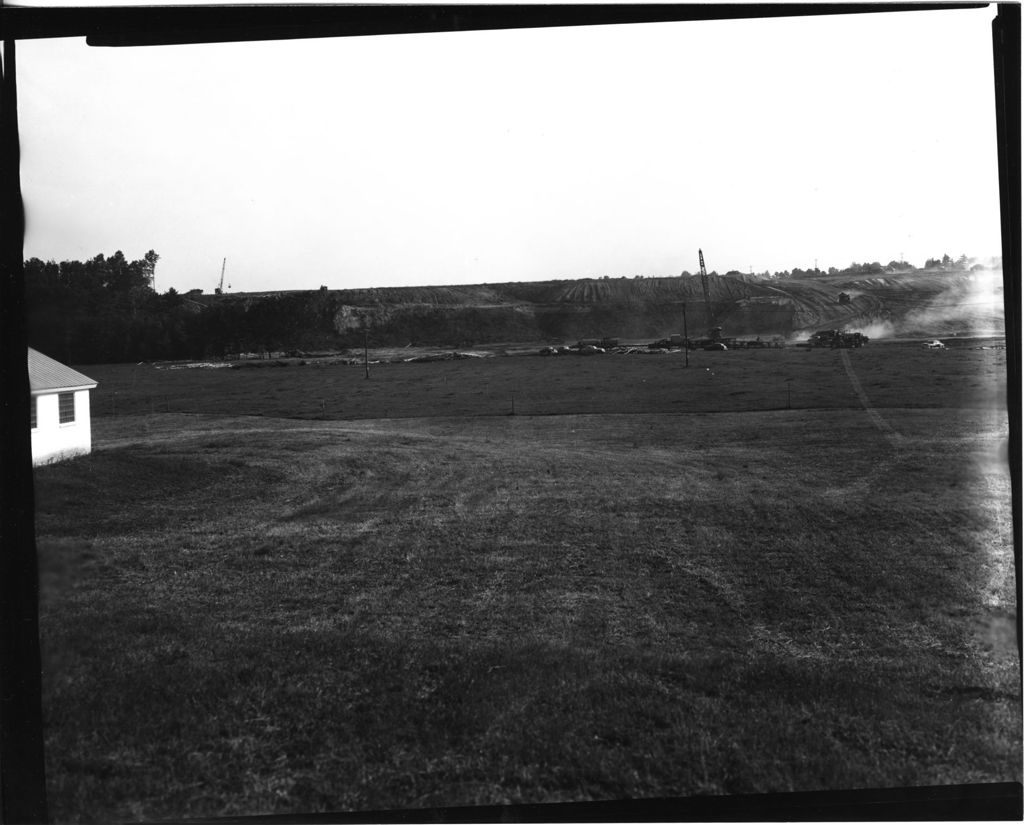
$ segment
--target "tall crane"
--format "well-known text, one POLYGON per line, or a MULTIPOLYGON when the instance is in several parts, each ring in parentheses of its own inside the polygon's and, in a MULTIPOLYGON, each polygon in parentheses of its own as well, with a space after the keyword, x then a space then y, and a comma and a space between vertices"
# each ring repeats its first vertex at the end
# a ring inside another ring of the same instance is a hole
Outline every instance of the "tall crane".
POLYGON ((222 263, 222 269, 219 284, 215 291, 218 295, 223 293, 224 279, 225 272, 226 266, 226 256, 222 263))
POLYGON ((705 266, 703 254, 701 249, 699 249, 699 258, 701 283, 705 305, 708 327, 708 335, 715 337, 714 333, 715 327, 709 287, 709 280, 705 266))

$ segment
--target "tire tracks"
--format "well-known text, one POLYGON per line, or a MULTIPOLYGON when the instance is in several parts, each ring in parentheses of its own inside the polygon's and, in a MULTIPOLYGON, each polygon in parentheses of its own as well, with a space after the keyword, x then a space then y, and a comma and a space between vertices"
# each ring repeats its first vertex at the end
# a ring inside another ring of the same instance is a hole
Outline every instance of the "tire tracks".
POLYGON ((857 376, 850 361, 848 351, 840 348, 840 357, 851 384, 862 406, 875 425, 883 434, 897 452, 901 450, 904 439, 872 405, 857 376))
POLYGON ((882 434, 892 449, 887 457, 877 462, 868 474, 860 479, 849 484, 829 490, 825 495, 832 499, 851 495, 862 496, 867 494, 875 480, 884 474, 901 461, 904 438, 899 432, 895 430, 878 410, 872 405, 855 372, 847 350, 839 349, 840 358, 858 400, 874 425, 882 434))

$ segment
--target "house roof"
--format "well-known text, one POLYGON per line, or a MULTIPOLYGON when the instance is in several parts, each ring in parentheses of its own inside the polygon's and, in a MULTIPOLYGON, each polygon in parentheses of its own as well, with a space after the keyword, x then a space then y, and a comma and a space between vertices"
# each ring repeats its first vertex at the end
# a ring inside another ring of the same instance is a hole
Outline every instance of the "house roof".
POLYGON ((28 369, 31 392, 41 392, 49 390, 91 389, 97 386, 97 382, 81 373, 31 348, 28 348, 28 369))

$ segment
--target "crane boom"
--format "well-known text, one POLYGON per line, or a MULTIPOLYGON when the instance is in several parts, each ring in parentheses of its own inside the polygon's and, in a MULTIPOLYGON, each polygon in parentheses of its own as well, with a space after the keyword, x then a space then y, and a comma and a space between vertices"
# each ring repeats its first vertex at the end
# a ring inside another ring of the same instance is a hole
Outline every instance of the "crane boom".
POLYGON ((226 268, 226 256, 222 263, 222 269, 219 284, 216 290, 216 294, 222 294, 223 292, 225 270, 226 268))
POLYGON ((700 276, 708 324, 708 330, 710 335, 714 327, 714 316, 712 308, 709 285, 709 279, 706 270, 703 254, 701 248, 699 251, 700 276))

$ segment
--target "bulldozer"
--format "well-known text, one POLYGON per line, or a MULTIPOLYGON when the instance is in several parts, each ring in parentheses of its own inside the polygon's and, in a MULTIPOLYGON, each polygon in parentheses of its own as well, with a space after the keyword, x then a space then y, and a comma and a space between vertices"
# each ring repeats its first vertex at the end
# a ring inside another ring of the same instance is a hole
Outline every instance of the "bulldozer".
POLYGON ((829 329, 816 332, 809 338, 810 347, 829 347, 834 349, 857 348, 864 346, 869 342, 868 337, 859 332, 850 332, 839 329, 829 329))

